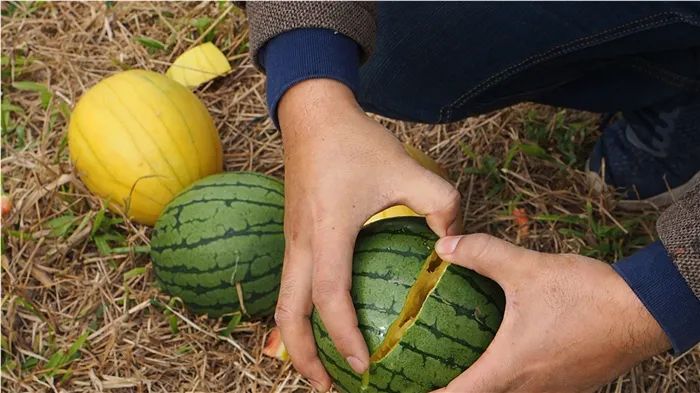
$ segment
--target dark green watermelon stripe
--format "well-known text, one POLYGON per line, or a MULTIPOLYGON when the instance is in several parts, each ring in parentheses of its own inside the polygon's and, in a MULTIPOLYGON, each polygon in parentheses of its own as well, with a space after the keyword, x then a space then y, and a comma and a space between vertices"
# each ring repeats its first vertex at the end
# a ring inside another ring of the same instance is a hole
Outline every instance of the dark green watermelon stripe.
MULTIPOLYGON (((163 278, 158 272, 156 268, 152 271, 155 275, 157 280, 165 284, 170 284, 169 288, 174 288, 180 291, 189 291, 197 295, 204 295, 211 292, 224 289, 235 288, 235 285, 231 285, 230 283, 225 283, 219 286, 213 287, 191 286, 178 284, 163 278)), ((255 301, 279 290, 278 286, 264 291, 255 291, 248 289, 242 294, 247 297, 249 302, 255 302, 255 301)), ((218 303, 216 304, 229 305, 233 303, 218 303)), ((266 277, 272 275, 267 273, 266 277)), ((238 302, 234 303, 238 305, 238 302)))
POLYGON ((209 203, 214 203, 221 202, 226 208, 232 208, 234 204, 249 204, 255 206, 262 206, 284 211, 284 206, 276 203, 259 201, 254 200, 230 197, 231 198, 217 198, 199 199, 179 204, 169 204, 162 214, 164 216, 172 216, 179 223, 186 223, 179 220, 181 214, 184 208, 195 205, 203 205, 209 203))
POLYGON ((427 234, 424 232, 412 232, 405 228, 398 229, 394 230, 380 230, 372 231, 370 227, 375 224, 381 222, 381 220, 371 224, 365 228, 366 232, 361 232, 359 238, 371 237, 373 238, 379 235, 387 235, 405 237, 410 237, 419 238, 426 241, 433 242, 437 241, 437 236, 431 233, 427 234))
POLYGON ((425 253, 421 253, 415 252, 408 250, 400 250, 388 248, 372 248, 370 249, 361 249, 355 250, 354 255, 369 253, 382 253, 400 256, 403 257, 407 257, 419 259, 425 259, 425 253))
POLYGON ((361 324, 358 324, 358 329, 359 327, 361 331, 367 331, 372 332, 376 335, 382 335, 385 333, 384 331, 379 329, 372 326, 367 325, 363 324, 359 323, 361 324))
MULTIPOLYGON (((187 307, 193 312, 198 314, 221 315, 222 313, 220 307, 202 307, 193 305, 190 303, 186 303, 187 307)), ((273 310, 267 309, 260 310, 255 314, 262 315, 267 315, 271 314, 273 310)), ((235 311, 230 311, 232 312, 241 311, 237 302, 236 304, 229 307, 235 307, 235 311)))
POLYGON ((184 239, 179 243, 174 243, 167 246, 157 247, 159 246, 152 246, 151 250, 157 253, 162 253, 163 251, 181 249, 190 250, 221 240, 223 240, 234 237, 256 236, 277 235, 283 235, 283 230, 273 231, 251 231, 246 228, 242 230, 234 229, 229 229, 223 234, 218 236, 207 238, 203 238, 193 243, 187 243, 186 239, 184 239))
MULTIPOLYGON (((154 269, 154 273, 157 280, 164 284, 167 284, 167 289, 169 293, 171 288, 178 291, 188 291, 196 294, 197 295, 203 295, 213 291, 231 288, 231 289, 235 289, 233 286, 227 283, 217 287, 204 288, 204 287, 195 288, 187 286, 176 284, 169 280, 164 279, 157 271, 158 270, 154 269)), ((238 302, 233 303, 229 302, 222 303, 216 303, 223 306, 234 304, 238 305, 238 302)), ((197 304, 199 303, 193 302, 188 302, 188 304, 197 304)), ((201 306, 205 306, 207 305, 199 304, 201 306)))
POLYGON ((403 282, 399 281, 397 277, 391 274, 391 272, 387 272, 383 275, 378 273, 368 272, 353 272, 353 276, 357 277, 361 277, 371 279, 377 279, 406 288, 410 288, 410 285, 403 282))
POLYGON ((448 269, 455 274, 466 281, 474 290, 480 294, 492 304, 496 307, 498 311, 502 314, 504 313, 504 307, 490 295, 482 288, 476 282, 471 276, 470 278, 468 271, 464 268, 455 265, 451 265, 448 269))
MULTIPOLYGON (((381 363, 374 363, 375 367, 384 371, 394 376, 399 376, 404 379, 418 386, 423 386, 423 383, 414 379, 402 370, 399 371, 390 369, 380 362, 381 363)), ((397 392, 389 388, 391 387, 386 387, 390 390, 388 391, 397 392)), ((370 375, 370 381, 372 379, 370 375)), ((381 388, 380 391, 384 391, 381 388)))
POLYGON ((193 205, 210 203, 215 202, 223 202, 225 206, 230 207, 235 203, 244 203, 259 206, 264 206, 280 210, 284 210, 284 206, 276 203, 252 200, 232 197, 226 198, 214 197, 216 198, 203 198, 192 200, 179 204, 169 204, 167 208, 164 210, 163 215, 170 215, 174 212, 176 212, 175 217, 179 217, 179 215, 184 208, 193 205))
MULTIPOLYGON (((194 286, 182 285, 174 282, 170 280, 165 280, 161 275, 157 275, 158 279, 165 283, 170 285, 173 287, 183 291, 186 290, 191 292, 197 295, 204 295, 213 291, 226 289, 229 288, 235 288, 235 286, 228 282, 224 282, 222 285, 213 287, 194 286)), ((270 293, 277 291, 279 289, 276 287, 272 288, 272 289, 260 292, 248 291, 243 294, 246 295, 261 294, 260 296, 256 296, 256 298, 262 297, 270 293)))
MULTIPOLYGON (((227 266, 223 267, 218 266, 210 269, 198 269, 190 264, 157 265, 157 268, 170 273, 179 273, 186 274, 190 273, 194 274, 199 273, 212 273, 229 269, 236 265, 242 266, 243 265, 248 265, 254 262, 259 258, 264 257, 272 257, 272 253, 257 254, 251 259, 243 261, 242 260, 234 261, 227 266)), ((250 278, 261 277, 263 276, 244 276, 244 278, 250 278)), ((281 271, 281 265, 274 268, 281 271)))
MULTIPOLYGON (((260 181, 265 182, 273 182, 282 187, 285 185, 282 180, 276 177, 258 172, 250 171, 240 171, 236 173, 237 177, 241 177, 246 178, 246 177, 255 178, 260 181)), ((219 175, 214 175, 210 177, 205 181, 202 181, 193 185, 195 186, 214 185, 229 184, 233 184, 232 182, 226 183, 218 183, 217 180, 218 180, 217 176, 220 178, 230 176, 226 174, 221 174, 219 175)), ((243 180, 238 180, 234 183, 242 183, 242 181, 243 180)), ((252 185, 260 185, 256 183, 252 185)), ((244 184, 251 184, 249 183, 243 183, 244 184)))
POLYGON ((362 303, 355 303, 355 306, 356 310, 367 310, 374 311, 382 313, 390 313, 398 315, 400 311, 395 310, 390 308, 386 308, 375 306, 377 305, 362 303))
POLYGON ((449 358, 444 358, 428 352, 419 349, 413 345, 409 343, 404 340, 400 340, 398 345, 402 348, 401 349, 409 351, 419 355, 424 359, 429 358, 433 359, 441 364, 445 367, 449 367, 458 371, 463 371, 463 367, 453 359, 449 358))
MULTIPOLYGON (((237 187, 249 189, 260 189, 270 193, 278 195, 284 198, 284 194, 277 189, 267 187, 257 184, 246 183, 240 182, 218 183, 210 182, 212 183, 199 184, 195 184, 187 190, 189 191, 198 190, 216 189, 225 188, 235 188, 237 187)), ((256 175, 256 177, 260 177, 267 181, 271 178, 262 175, 256 175)), ((279 182, 279 183, 283 188, 283 183, 279 182)))
MULTIPOLYGON (((166 284, 179 288, 181 290, 187 290, 197 295, 202 295, 214 291, 235 287, 235 285, 228 281, 221 281, 221 285, 219 285, 208 287, 200 285, 186 285, 176 281, 164 277, 161 272, 155 272, 159 280, 166 284)), ((247 285, 255 285, 255 281, 265 279, 271 276, 279 275, 280 271, 279 270, 259 277, 254 281, 247 281, 244 279, 235 282, 239 283, 243 282, 247 285)))
POLYGON ((481 331, 486 331, 492 333, 493 335, 497 334, 495 329, 476 317, 476 309, 471 309, 451 302, 437 294, 437 291, 434 291, 432 295, 434 299, 438 301, 443 304, 452 308, 457 316, 463 316, 475 322, 478 326, 481 331))
POLYGON ((427 331, 432 335, 439 339, 444 338, 448 339, 470 350, 479 354, 484 352, 486 348, 482 348, 472 344, 465 340, 445 333, 440 330, 434 326, 430 325, 419 320, 415 322, 415 326, 427 331))
MULTIPOLYGON (((200 312, 203 310, 207 310, 206 314, 221 314, 222 309, 234 310, 239 310, 241 305, 237 296, 234 301, 228 302, 219 302, 211 304, 205 304, 190 300, 184 303, 195 312, 200 312)), ((247 310, 258 309, 258 303, 262 297, 259 297, 256 301, 244 300, 244 304, 247 310)), ((257 311, 256 314, 267 314, 274 311, 274 301, 272 306, 257 311)))
POLYGON ((253 303, 258 301, 263 298, 270 296, 271 294, 275 294, 279 292, 279 288, 276 287, 266 291, 255 292, 257 291, 250 291, 244 292, 244 296, 246 296, 246 302, 249 303, 253 303))
MULTIPOLYGON (((211 220, 214 215, 212 215, 204 217, 193 217, 189 219, 183 221, 180 217, 181 212, 178 212, 178 215, 174 218, 176 222, 174 224, 180 225, 184 224, 197 223, 205 223, 211 220)), ((283 224, 281 221, 279 222, 272 222, 269 224, 274 225, 274 224, 282 226, 283 224)))

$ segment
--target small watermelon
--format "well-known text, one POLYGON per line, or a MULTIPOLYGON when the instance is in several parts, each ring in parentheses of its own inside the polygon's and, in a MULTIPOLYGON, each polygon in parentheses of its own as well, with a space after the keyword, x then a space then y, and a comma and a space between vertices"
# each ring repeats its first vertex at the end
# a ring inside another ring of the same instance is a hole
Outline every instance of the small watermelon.
POLYGON ((266 316, 274 311, 279 289, 284 249, 283 223, 284 209, 283 182, 262 174, 247 172, 236 172, 212 175, 194 183, 169 203, 155 225, 151 241, 151 255, 156 279, 167 293, 180 298, 194 312, 216 317, 224 314, 241 311, 252 317, 266 316))
POLYGON ((382 220, 366 226, 358 236, 354 251, 352 294, 360 329, 364 336, 371 354, 369 371, 362 376, 355 373, 337 351, 316 311, 312 316, 312 325, 320 359, 340 390, 346 392, 428 392, 444 386, 470 366, 486 349, 498 330, 503 316, 505 300, 502 290, 496 283, 467 269, 441 261, 433 249, 437 238, 421 217, 402 217, 382 220))

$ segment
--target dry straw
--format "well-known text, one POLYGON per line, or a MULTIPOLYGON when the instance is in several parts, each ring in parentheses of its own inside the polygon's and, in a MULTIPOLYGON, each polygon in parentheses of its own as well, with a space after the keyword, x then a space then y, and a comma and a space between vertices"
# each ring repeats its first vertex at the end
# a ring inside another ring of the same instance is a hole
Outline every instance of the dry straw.
MULTIPOLYGON (((194 316, 174 305, 154 287, 150 262, 143 250, 148 244, 149 229, 126 222, 92 230, 102 206, 75 177, 64 148, 67 111, 88 87, 119 69, 139 67, 163 72, 175 56, 210 34, 232 63, 233 73, 196 91, 212 113, 224 142, 227 170, 254 170, 282 176, 282 140, 267 117, 264 102, 264 80, 247 59, 247 27, 242 12, 226 3, 2 3, 2 72, 3 110, 2 169, 3 184, 15 204, 11 215, 2 221, 2 392, 285 392, 310 390, 307 383, 288 365, 261 356, 261 347, 271 320, 240 324, 229 337, 219 337, 226 323, 194 316), (122 237, 110 243, 111 253, 101 252, 95 239, 104 233, 122 237), (163 50, 143 36, 164 44, 163 50), (17 83, 32 81, 41 85, 17 83)), ((580 171, 586 147, 594 141, 596 125, 593 115, 524 105, 450 125, 435 126, 382 120, 399 138, 424 149, 448 169, 463 195, 467 231, 486 231, 536 249, 554 252, 582 252, 611 261, 652 238, 656 210, 632 215, 617 210, 610 193, 601 197, 591 194, 580 171), (526 229, 514 220, 513 209, 530 216, 526 229), (573 159, 576 170, 565 167, 573 159)), ((700 392, 700 350, 695 350, 679 357, 659 356, 638 366, 600 391, 605 392, 700 392)))

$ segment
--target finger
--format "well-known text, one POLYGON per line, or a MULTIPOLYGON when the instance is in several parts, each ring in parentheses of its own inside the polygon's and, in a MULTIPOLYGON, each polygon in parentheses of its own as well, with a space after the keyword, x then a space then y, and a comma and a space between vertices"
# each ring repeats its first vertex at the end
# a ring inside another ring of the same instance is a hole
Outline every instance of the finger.
POLYGON ((507 327, 508 323, 504 322, 491 343, 483 354, 466 370, 446 386, 441 393, 503 393, 509 391, 518 372, 519 368, 512 355, 513 347, 507 338, 512 336, 512 330, 507 327))
POLYGON ((407 167, 412 168, 405 175, 400 178, 400 184, 396 185, 396 189, 402 190, 398 196, 399 201, 408 206, 420 214, 425 216, 428 224, 434 232, 440 236, 455 235, 461 233, 460 194, 449 182, 413 162, 407 167))
POLYGON ((509 316, 507 309, 503 320, 494 338, 481 356, 460 375, 451 381, 446 387, 433 391, 441 393, 503 393, 512 391, 514 383, 519 376, 519 371, 523 368, 518 359, 518 350, 513 343, 517 341, 517 337, 509 316))
POLYGON ((530 270, 531 262, 539 259, 539 253, 516 246, 508 242, 486 234, 472 234, 470 235, 445 237, 439 240, 436 245, 436 250, 442 259, 461 265, 493 279, 502 284, 518 277, 530 270))
POLYGON ((441 390, 441 393, 498 393, 507 392, 508 388, 511 384, 511 377, 505 374, 505 370, 510 370, 509 366, 504 359, 498 359, 494 356, 488 355, 486 351, 475 363, 441 390))
POLYGON ((321 392, 330 389, 331 381, 317 355, 315 342, 309 319, 312 310, 311 293, 311 275, 312 269, 310 253, 292 247, 288 244, 285 254, 280 292, 275 314, 275 320, 280 329, 281 335, 294 366, 300 373, 309 379, 314 387, 321 392))
POLYGON ((366 370, 369 364, 369 353, 363 337, 359 330, 356 313, 350 293, 352 268, 352 256, 357 230, 338 225, 336 226, 324 226, 324 230, 314 236, 313 246, 314 260, 312 290, 312 300, 335 346, 355 372, 362 373, 366 370))

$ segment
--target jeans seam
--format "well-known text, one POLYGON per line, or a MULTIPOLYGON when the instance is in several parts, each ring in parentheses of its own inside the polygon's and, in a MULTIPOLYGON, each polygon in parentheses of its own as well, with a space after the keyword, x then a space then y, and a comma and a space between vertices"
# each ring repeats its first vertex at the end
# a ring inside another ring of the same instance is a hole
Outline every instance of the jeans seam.
POLYGON ((694 92, 700 92, 700 80, 698 80, 686 77, 650 63, 642 59, 636 59, 635 61, 628 63, 628 66, 638 71, 648 75, 656 79, 681 89, 688 90, 694 92))
POLYGON ((579 38, 532 55, 517 63, 509 66, 478 84, 463 94, 450 104, 441 108, 439 122, 446 122, 451 121, 453 111, 459 108, 469 99, 500 82, 525 69, 563 54, 568 53, 619 37, 625 36, 630 33, 641 31, 646 28, 666 25, 673 23, 683 22, 698 25, 697 18, 688 16, 674 12, 663 12, 636 20, 579 38))

